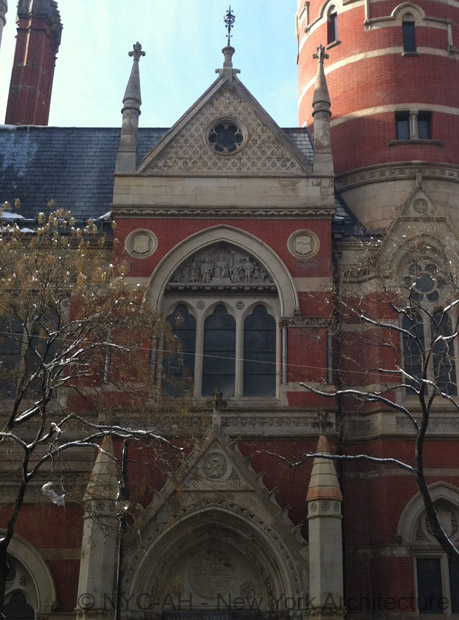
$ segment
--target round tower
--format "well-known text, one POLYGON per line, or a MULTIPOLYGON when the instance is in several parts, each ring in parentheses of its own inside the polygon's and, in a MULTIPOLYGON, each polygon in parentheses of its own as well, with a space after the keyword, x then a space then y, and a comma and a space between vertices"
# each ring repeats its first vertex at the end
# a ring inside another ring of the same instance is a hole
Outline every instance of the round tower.
MULTIPOLYGON (((299 124, 313 127, 311 102, 313 97, 316 67, 312 57, 319 45, 325 45, 328 57, 325 66, 332 111, 331 138, 338 189, 345 192, 350 206, 358 212, 363 206, 351 190, 357 188, 355 171, 359 170, 360 184, 380 180, 413 178, 413 174, 442 178, 457 176, 459 160, 459 50, 459 5, 445 1, 417 0, 406 2, 398 0, 315 0, 307 2, 299 0, 297 17, 299 82, 299 124), (414 162, 418 168, 416 172, 407 170, 414 162), (397 172, 394 168, 395 164, 402 164, 397 172)), ((397 204, 408 194, 410 184, 396 187, 397 204)), ((373 187, 371 194, 381 193, 382 188, 373 187)))

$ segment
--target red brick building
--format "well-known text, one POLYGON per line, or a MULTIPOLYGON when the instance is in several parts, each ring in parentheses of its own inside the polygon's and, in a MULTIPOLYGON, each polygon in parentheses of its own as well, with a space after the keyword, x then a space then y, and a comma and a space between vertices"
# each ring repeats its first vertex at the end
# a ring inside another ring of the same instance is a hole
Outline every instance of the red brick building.
MULTIPOLYGON (((459 614, 458 571, 434 538, 413 474, 392 459, 414 465, 416 426, 423 414, 416 389, 436 390, 425 446, 425 474, 445 533, 458 540, 459 493, 456 344, 454 307, 444 311, 451 299, 438 263, 445 250, 456 261, 457 154, 456 9, 446 2, 300 2, 297 14, 300 128, 282 130, 244 86, 233 64, 234 48, 227 46, 217 80, 170 130, 139 128, 141 45, 133 46, 133 66, 123 103, 121 137, 118 129, 63 129, 46 127, 54 60, 61 28, 55 1, 19 2, 18 42, 6 124, 0 131, 0 200, 22 199, 21 215, 6 214, 23 228, 33 229, 39 209, 51 198, 71 209, 78 221, 117 222, 114 256, 127 258, 133 283, 147 283, 150 306, 164 315, 183 343, 184 366, 192 380, 188 388, 189 416, 166 411, 167 427, 191 448, 185 465, 142 446, 131 446, 125 472, 129 482, 131 518, 122 536, 117 512, 118 470, 105 453, 73 459, 72 473, 92 473, 85 497, 86 517, 80 504, 55 507, 36 488, 28 495, 10 551, 14 568, 8 578, 6 617, 65 617, 75 612, 85 618, 224 617, 334 618, 378 616, 398 620, 403 614, 459 614), (319 434, 318 452, 369 456, 375 460, 305 459, 304 455, 316 449, 319 434), (23 44, 27 37, 39 60, 28 67, 23 44), (437 333, 444 349, 434 344, 421 369, 419 359, 437 333), (391 296, 396 287, 408 305, 398 313, 391 296), (218 386, 226 403, 208 404, 218 386), (389 295, 376 270, 390 276, 389 295), (424 254, 412 263, 421 238, 424 254), (413 333, 425 349, 411 347, 413 333), (356 394, 333 397, 337 388, 356 394)), ((14 488, 5 480, 0 522, 3 527, 14 488)))

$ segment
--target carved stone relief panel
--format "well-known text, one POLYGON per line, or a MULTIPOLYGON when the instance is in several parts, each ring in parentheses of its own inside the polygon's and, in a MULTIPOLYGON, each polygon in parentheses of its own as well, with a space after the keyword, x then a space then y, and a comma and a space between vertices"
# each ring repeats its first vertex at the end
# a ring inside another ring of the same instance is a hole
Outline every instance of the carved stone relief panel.
POLYGON ((196 253, 180 265, 175 271, 167 286, 167 290, 210 290, 214 289, 234 291, 241 290, 251 291, 255 290, 276 292, 276 286, 264 266, 249 253, 235 246, 222 242, 208 247, 196 253))

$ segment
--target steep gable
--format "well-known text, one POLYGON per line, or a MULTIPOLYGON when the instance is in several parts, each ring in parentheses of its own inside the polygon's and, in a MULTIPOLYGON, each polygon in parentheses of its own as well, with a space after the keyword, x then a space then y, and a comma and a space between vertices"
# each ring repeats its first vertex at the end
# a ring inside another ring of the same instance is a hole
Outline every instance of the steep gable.
POLYGON ((138 172, 145 175, 164 174, 199 174, 252 175, 267 174, 297 176, 312 172, 309 161, 290 138, 275 123, 236 77, 231 78, 219 78, 214 84, 174 126, 146 157, 139 167, 138 172), (243 143, 238 151, 228 156, 215 151, 208 140, 209 129, 220 119, 231 120, 240 128, 243 135, 243 143))

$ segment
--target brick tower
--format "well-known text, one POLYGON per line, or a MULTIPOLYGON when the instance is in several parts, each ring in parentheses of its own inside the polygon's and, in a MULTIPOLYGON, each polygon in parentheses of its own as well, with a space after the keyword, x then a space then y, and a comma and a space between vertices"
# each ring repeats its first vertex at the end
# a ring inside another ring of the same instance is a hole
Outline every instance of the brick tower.
POLYGON ((54 0, 20 0, 18 4, 17 21, 17 41, 9 93, 5 123, 15 125, 47 125, 48 121, 55 64, 55 58, 60 45, 62 26, 57 4, 54 0))
MULTIPOLYGON (((444 178, 444 165, 455 167, 458 162, 459 120, 459 89, 457 78, 459 54, 455 46, 459 39, 457 8, 446 3, 418 2, 402 3, 395 0, 380 2, 343 2, 339 0, 301 2, 298 6, 297 25, 299 48, 299 124, 313 127, 310 102, 314 86, 315 66, 312 56, 319 44, 325 45, 328 56, 325 67, 332 108, 331 134, 338 189, 346 193, 344 197, 359 218, 364 208, 362 195, 356 196, 355 189, 384 176, 385 181, 413 176, 403 165, 394 177, 392 164, 419 162, 428 162, 430 176, 444 178), (368 177, 360 175, 358 185, 351 171, 363 169, 368 177), (440 167, 430 168, 436 162, 440 167)), ((407 188, 401 184, 396 185, 400 200, 407 197, 407 188)), ((374 194, 386 194, 387 185, 378 187, 374 194)))

